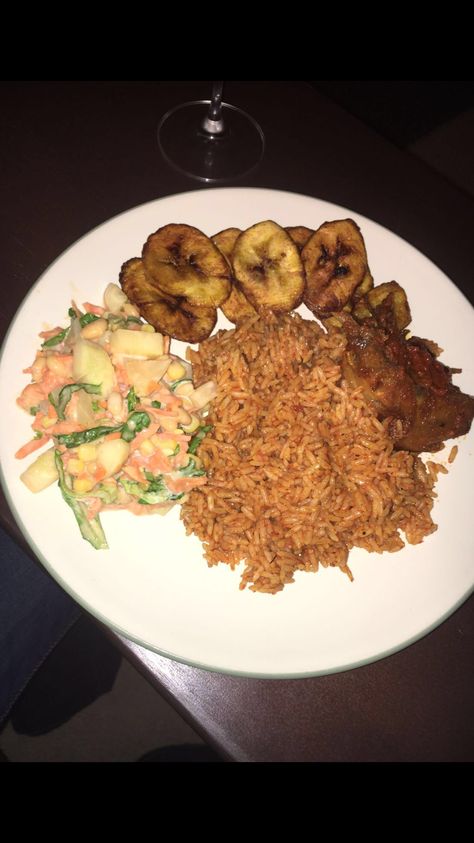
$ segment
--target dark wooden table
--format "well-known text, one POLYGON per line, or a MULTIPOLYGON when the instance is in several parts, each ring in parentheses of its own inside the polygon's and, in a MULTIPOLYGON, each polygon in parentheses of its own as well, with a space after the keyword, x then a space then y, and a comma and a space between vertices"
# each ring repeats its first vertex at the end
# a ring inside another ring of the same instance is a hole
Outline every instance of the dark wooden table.
MULTIPOLYGON (((474 692, 472 679, 474 602, 472 597, 441 626, 407 649, 370 665, 324 677, 288 681, 248 679, 208 672, 170 661, 109 632, 116 644, 187 720, 227 758, 242 761, 472 761, 474 692)), ((172 106, 190 99, 208 98, 208 82, 5 82, 0 87, 2 122, 1 142, 2 188, 0 338, 6 330, 21 301, 35 280, 64 249, 90 229, 124 210, 159 197, 199 188, 200 184, 170 169, 160 158, 156 142, 157 119, 172 106)), ((228 82, 224 98, 252 113, 264 129, 267 145, 264 161, 252 177, 233 184, 290 190, 335 202, 372 218, 399 234, 434 261, 472 301, 474 296, 473 249, 474 201, 410 154, 399 150, 302 82, 228 82)), ((1 524, 23 545, 23 539, 2 495, 0 502, 1 524)))

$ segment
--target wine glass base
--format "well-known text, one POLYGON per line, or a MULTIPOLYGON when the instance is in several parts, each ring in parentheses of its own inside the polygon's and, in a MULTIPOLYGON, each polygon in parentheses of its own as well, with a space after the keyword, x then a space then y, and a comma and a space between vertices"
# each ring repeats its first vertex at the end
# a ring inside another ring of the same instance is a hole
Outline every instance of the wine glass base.
POLYGON ((222 115, 224 123, 224 131, 218 135, 208 135, 202 129, 202 124, 209 111, 210 100, 200 100, 182 104, 165 114, 158 127, 158 143, 161 152, 166 161, 179 171, 191 177, 207 183, 223 182, 243 177, 256 169, 262 159, 264 151, 264 135, 258 123, 244 111, 227 103, 222 103, 222 115))

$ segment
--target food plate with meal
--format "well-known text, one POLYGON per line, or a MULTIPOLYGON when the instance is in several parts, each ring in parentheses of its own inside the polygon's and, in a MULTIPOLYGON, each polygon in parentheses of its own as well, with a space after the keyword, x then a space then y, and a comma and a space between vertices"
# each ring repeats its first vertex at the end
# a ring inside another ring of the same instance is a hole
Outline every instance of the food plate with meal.
POLYGON ((165 197, 121 214, 85 235, 52 264, 30 291, 9 329, 0 360, 2 481, 11 507, 32 549, 57 581, 87 610, 121 634, 168 657, 211 670, 261 677, 310 676, 353 668, 398 651, 436 627, 470 595, 474 581, 470 496, 473 461, 474 370, 472 350, 474 310, 457 288, 428 258, 390 231, 351 210, 310 197, 264 189, 218 188, 165 197))

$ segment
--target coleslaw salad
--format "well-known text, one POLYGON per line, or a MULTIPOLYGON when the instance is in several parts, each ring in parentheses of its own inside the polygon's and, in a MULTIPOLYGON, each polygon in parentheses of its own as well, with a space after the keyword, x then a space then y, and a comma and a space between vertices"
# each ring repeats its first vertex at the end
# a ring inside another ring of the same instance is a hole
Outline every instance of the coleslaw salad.
POLYGON ((215 395, 215 384, 211 381, 194 388, 190 363, 170 353, 170 338, 157 333, 153 327, 140 319, 138 312, 117 285, 109 284, 105 290, 103 307, 87 302, 80 308, 73 302, 68 312, 69 324, 40 333, 42 341, 31 366, 24 370, 32 378, 17 400, 18 405, 32 416, 33 437, 16 452, 17 459, 23 459, 41 449, 41 453, 20 476, 32 493, 38 493, 56 481, 66 504, 72 509, 82 536, 97 549, 106 549, 108 545, 100 520, 101 510, 126 509, 138 515, 164 514, 177 503, 184 501, 189 491, 206 483, 206 476, 196 450, 210 428, 205 423, 208 405, 215 395))

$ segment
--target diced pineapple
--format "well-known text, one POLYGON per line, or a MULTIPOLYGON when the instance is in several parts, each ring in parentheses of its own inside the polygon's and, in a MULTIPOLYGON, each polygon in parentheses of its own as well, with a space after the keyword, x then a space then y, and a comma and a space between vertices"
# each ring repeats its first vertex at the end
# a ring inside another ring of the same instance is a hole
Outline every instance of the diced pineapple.
POLYGON ((212 400, 216 397, 217 391, 217 387, 214 381, 208 381, 197 388, 189 395, 189 399, 194 409, 198 410, 203 408, 212 400))
POLYGON ((73 373, 75 378, 79 381, 96 385, 100 385, 102 397, 106 398, 114 388, 115 382, 115 374, 113 366, 108 354, 104 349, 97 344, 80 338, 74 345, 73 354, 73 373))
POLYGON ((36 493, 46 488, 54 482, 58 480, 58 475, 55 463, 54 448, 51 448, 40 455, 19 477, 29 490, 36 493))
POLYGON ((152 359, 159 357, 163 354, 164 350, 163 341, 163 336, 156 332, 152 333, 123 329, 119 329, 112 334, 110 342, 112 353, 145 358, 152 359))
POLYGON ((165 373, 170 363, 170 357, 163 355, 158 358, 153 360, 133 360, 129 359, 124 361, 124 365, 126 370, 129 381, 134 388, 137 395, 144 397, 155 391, 159 382, 165 373))
POLYGON ((130 449, 130 445, 122 439, 107 440, 107 439, 97 447, 97 462, 106 472, 107 477, 111 476, 117 473, 128 458, 130 449))
POLYGON ((81 459, 71 458, 68 462, 67 466, 67 470, 69 474, 77 476, 81 474, 84 470, 84 463, 81 459))
POLYGON ((79 459, 85 462, 91 461, 96 459, 97 453, 97 446, 93 443, 87 443, 79 446, 77 453, 79 459))
POLYGON ((93 401, 97 401, 100 396, 92 395, 80 389, 76 394, 76 399, 72 406, 72 413, 71 420, 77 421, 80 424, 90 427, 94 426, 96 419, 93 408, 93 401))

